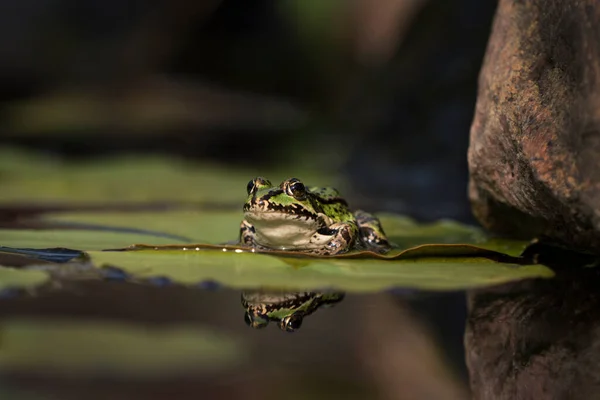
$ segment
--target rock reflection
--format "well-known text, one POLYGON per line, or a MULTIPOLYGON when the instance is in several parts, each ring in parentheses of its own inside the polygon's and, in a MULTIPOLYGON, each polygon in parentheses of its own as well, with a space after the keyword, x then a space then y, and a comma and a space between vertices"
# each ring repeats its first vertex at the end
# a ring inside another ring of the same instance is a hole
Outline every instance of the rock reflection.
POLYGON ((281 330, 288 332, 293 332, 299 329, 305 317, 315 312, 320 308, 334 305, 344 299, 345 294, 341 292, 296 292, 251 290, 242 292, 241 301, 243 306, 246 310, 244 319, 247 325, 257 329, 266 327, 270 321, 276 322, 281 330))
POLYGON ((469 296, 469 315, 465 337, 466 357, 470 375, 471 388, 475 399, 587 399, 598 398, 600 391, 600 374, 597 369, 600 362, 600 271, 596 268, 573 268, 559 273, 556 279, 526 281, 504 285, 495 289, 472 292, 469 296))

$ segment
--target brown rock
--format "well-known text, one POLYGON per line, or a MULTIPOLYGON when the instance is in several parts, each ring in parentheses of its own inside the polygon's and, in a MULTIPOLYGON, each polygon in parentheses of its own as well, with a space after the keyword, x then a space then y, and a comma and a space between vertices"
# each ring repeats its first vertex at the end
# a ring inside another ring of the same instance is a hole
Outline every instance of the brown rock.
POLYGON ((468 156, 470 175, 470 197, 475 216, 492 231, 519 237, 546 236, 574 247, 600 252, 600 6, 595 0, 534 0, 528 1, 500 0, 479 82, 479 91, 468 156))

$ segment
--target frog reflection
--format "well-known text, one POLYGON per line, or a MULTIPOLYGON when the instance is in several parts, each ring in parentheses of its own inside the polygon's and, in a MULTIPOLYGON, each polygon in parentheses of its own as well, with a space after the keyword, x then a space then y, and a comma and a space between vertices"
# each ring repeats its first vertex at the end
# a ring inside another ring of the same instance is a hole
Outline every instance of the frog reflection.
POLYGON ((345 294, 341 292, 295 292, 273 291, 243 291, 241 299, 242 304, 246 311, 244 318, 247 325, 257 329, 266 327, 270 321, 277 322, 280 329, 287 332, 293 332, 300 328, 304 317, 313 313, 319 308, 331 306, 343 300, 345 294))

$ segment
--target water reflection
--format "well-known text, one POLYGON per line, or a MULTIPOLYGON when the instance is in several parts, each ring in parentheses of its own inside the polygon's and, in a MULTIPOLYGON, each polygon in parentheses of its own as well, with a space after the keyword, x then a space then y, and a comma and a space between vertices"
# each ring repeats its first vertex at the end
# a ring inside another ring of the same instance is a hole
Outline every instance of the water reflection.
MULTIPOLYGON (((241 323, 240 292, 223 286, 212 280, 179 284, 166 276, 156 275, 140 278, 115 267, 96 268, 85 260, 57 263, 25 255, 0 251, 0 260, 8 260, 24 272, 41 269, 49 275, 49 281, 33 288, 13 290, 11 285, 0 291, 0 323, 3 328, 3 341, 0 350, 0 388, 25 389, 63 399, 99 398, 152 398, 154 392, 168 392, 179 399, 195 398, 199 392, 212 397, 255 399, 274 398, 293 387, 296 398, 339 397, 351 399, 467 399, 463 384, 443 353, 449 347, 435 339, 455 338, 447 330, 422 317, 432 310, 415 306, 420 294, 403 290, 359 294, 327 291, 249 290, 241 292, 246 322, 253 328, 262 328, 272 321, 280 328, 255 330, 241 323), (247 389, 257 382, 270 382, 272 397, 261 391, 249 394, 247 389), (296 331, 308 314, 313 316, 300 334, 290 336, 280 333, 296 331), (330 312, 315 313, 322 308, 343 301, 344 305, 330 312), (218 344, 228 337, 236 350, 218 344), (138 359, 143 353, 142 362, 134 365, 128 360, 138 359), (56 367, 57 359, 66 366, 60 370, 56 367), (99 350, 94 357, 86 348, 99 350), (219 359, 230 360, 220 368, 219 359), (107 382, 107 365, 112 372, 107 382), (5 362, 10 354, 12 363, 5 362)), ((448 311, 448 297, 434 298, 436 313, 453 315, 451 324, 464 327, 463 319, 448 311)))
POLYGON ((598 268, 577 268, 570 265, 570 269, 559 271, 557 279, 527 281, 509 284, 493 289, 476 291, 469 294, 469 316, 465 336, 466 358, 470 373, 470 384, 475 399, 586 399, 597 398, 600 391, 600 374, 596 371, 600 361, 600 273, 598 268))
POLYGON ((0 388, 25 389, 62 399, 153 398, 155 392, 169 393, 180 399, 197 398, 200 392, 211 398, 273 399, 292 387, 297 398, 343 397, 349 399, 466 399, 462 382, 454 375, 431 332, 411 310, 410 303, 400 295, 388 293, 347 294, 338 292, 243 291, 242 301, 249 319, 260 325, 258 315, 276 322, 285 331, 297 329, 306 315, 313 316, 299 335, 283 335, 278 328, 256 331, 241 323, 240 291, 221 287, 216 290, 200 290, 201 285, 183 286, 162 279, 132 280, 125 275, 111 272, 108 276, 93 269, 81 275, 69 268, 70 273, 53 273, 50 284, 0 300, 0 320, 4 334, 12 332, 0 349, 0 388), (142 366, 125 371, 133 356, 119 349, 119 338, 125 337, 128 331, 137 334, 133 344, 148 344, 146 351, 138 350, 134 358, 143 356, 142 366), (238 350, 232 351, 201 339, 173 339, 169 348, 163 341, 172 333, 182 332, 182 338, 198 332, 212 332, 215 339, 230 338, 238 350), (54 362, 58 356, 65 364, 74 360, 82 364, 60 371, 41 362, 47 360, 54 362), (260 391, 248 394, 248 388, 257 382, 270 382, 271 395, 260 391), (231 362, 219 368, 214 351, 226 351, 231 362), (343 306, 329 312, 314 313, 327 305, 334 305, 344 300, 343 306), (101 350, 102 363, 88 354, 87 347, 101 350), (179 350, 184 344, 192 347, 193 351, 179 350), (107 365, 111 365, 110 379, 106 380, 107 365), (51 341, 46 332, 51 332, 56 340, 51 341), (10 353, 13 364, 5 363, 10 353), (29 364, 21 367, 21 360, 28 360, 29 364), (192 352, 201 354, 192 360, 192 352), (160 342, 153 346, 153 338, 160 342), (151 369, 155 374, 144 374, 151 369))
POLYGON ((248 326, 258 329, 266 327, 270 321, 276 322, 282 331, 293 332, 300 328, 305 317, 315 312, 320 308, 334 305, 340 302, 344 299, 345 293, 341 292, 294 292, 250 290, 242 292, 241 298, 242 306, 246 309, 244 320, 248 326))

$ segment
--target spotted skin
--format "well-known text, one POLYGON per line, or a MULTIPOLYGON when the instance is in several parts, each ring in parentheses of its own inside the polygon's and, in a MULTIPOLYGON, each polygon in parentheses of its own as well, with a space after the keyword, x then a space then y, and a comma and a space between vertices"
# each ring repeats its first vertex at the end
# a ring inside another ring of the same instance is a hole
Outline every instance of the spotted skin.
POLYGON ((389 250, 390 246, 378 219, 372 215, 360 210, 352 213, 338 191, 332 188, 306 187, 295 177, 282 182, 279 186, 274 186, 266 179, 258 177, 248 183, 248 198, 243 208, 245 215, 240 227, 240 243, 261 250, 277 249, 322 255, 334 255, 343 253, 353 249, 365 249, 383 253, 389 250))

